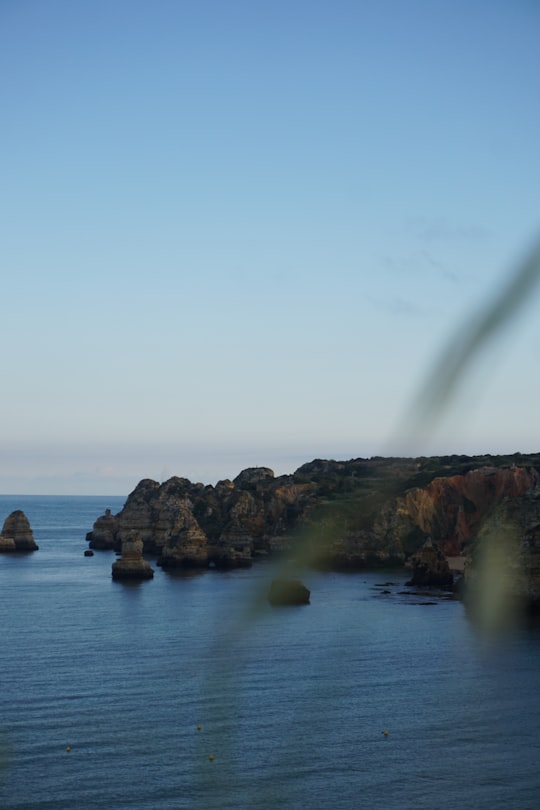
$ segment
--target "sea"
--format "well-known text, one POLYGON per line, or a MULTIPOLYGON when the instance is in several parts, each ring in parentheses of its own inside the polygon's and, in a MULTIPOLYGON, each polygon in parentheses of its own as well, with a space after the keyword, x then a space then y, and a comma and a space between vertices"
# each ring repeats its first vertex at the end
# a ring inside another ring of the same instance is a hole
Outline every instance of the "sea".
POLYGON ((85 556, 85 534, 106 508, 118 513, 126 499, 118 497, 64 497, 0 496, 0 522, 14 509, 22 509, 29 518, 39 551, 0 555, 1 655, 0 680, 0 807, 4 810, 182 810, 285 808, 319 810, 454 808, 536 810, 540 805, 540 628, 528 624, 489 639, 478 630, 459 600, 413 592, 403 571, 380 571, 349 574, 302 572, 301 579, 312 590, 309 606, 271 608, 266 598, 271 579, 280 572, 274 563, 262 562, 244 570, 178 575, 156 568, 153 580, 131 585, 111 580, 114 551, 85 556))

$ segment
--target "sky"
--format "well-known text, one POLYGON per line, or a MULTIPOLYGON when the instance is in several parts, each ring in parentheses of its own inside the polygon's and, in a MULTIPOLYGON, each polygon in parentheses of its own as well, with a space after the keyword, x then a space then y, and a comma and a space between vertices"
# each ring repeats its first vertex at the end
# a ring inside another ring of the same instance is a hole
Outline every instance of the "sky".
POLYGON ((446 345, 496 296, 540 231, 540 2, 523 0, 169 0, 0 0, 0 229, 2 265, 0 443, 0 492, 8 494, 128 494, 142 477, 161 481, 176 475, 207 483, 234 477, 246 466, 268 466, 281 475, 316 457, 343 459, 381 455, 540 452, 538 293, 477 361, 454 406, 427 438, 409 434, 401 419, 446 345))

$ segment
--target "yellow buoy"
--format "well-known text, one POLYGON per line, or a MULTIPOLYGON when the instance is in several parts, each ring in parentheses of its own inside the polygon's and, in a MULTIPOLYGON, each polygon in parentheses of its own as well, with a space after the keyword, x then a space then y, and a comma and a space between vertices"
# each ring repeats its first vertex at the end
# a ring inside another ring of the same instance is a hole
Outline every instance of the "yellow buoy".
POLYGON ((210 754, 208 758, 209 758, 209 761, 214 761, 214 755, 212 754, 210 754))
POLYGON ((201 725, 197 725, 197 729, 199 732, 202 728, 202 726, 201 725))
POLYGON ((384 730, 383 733, 384 736, 388 736, 389 735, 389 731, 388 730, 384 730))
POLYGON ((66 752, 70 752, 71 751, 71 747, 70 746, 66 746, 66 752))

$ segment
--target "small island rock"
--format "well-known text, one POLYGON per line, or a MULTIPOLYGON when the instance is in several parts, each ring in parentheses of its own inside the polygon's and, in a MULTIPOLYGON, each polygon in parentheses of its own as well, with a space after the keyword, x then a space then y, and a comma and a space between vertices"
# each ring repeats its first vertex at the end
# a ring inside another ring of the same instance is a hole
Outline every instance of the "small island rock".
POLYGON ((124 540, 122 544, 122 557, 114 562, 112 566, 112 576, 114 580, 144 580, 153 578, 154 572, 150 564, 143 557, 143 541, 137 536, 124 540))
POLYGON ((0 551, 33 551, 38 550, 38 546, 35 542, 32 530, 28 519, 22 510, 15 510, 5 519, 0 538, 0 551))
POLYGON ((310 590, 306 587, 299 580, 293 579, 276 579, 272 581, 268 595, 268 599, 271 605, 304 605, 310 603, 310 590))

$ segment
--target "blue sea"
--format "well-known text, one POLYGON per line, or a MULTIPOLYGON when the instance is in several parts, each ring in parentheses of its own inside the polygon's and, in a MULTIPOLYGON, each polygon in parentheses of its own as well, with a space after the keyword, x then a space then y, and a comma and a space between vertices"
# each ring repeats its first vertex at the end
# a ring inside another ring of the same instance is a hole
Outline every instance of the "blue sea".
POLYGON ((101 808, 148 810, 294 808, 316 810, 370 808, 475 808, 535 810, 540 806, 540 630, 525 627, 495 642, 479 635, 459 601, 418 596, 406 588, 404 572, 345 574, 303 572, 302 579, 312 592, 310 606, 272 609, 264 600, 274 569, 264 562, 248 570, 180 576, 157 569, 153 580, 131 586, 111 581, 112 551, 84 558, 86 532, 107 507, 119 512, 124 498, 0 496, 0 521, 16 508, 26 511, 40 550, 30 554, 0 554, 1 650, 0 689, 0 806, 5 810, 86 810, 101 808))

